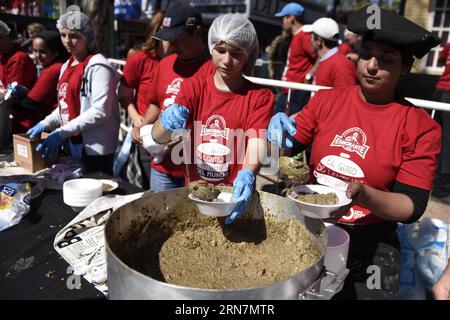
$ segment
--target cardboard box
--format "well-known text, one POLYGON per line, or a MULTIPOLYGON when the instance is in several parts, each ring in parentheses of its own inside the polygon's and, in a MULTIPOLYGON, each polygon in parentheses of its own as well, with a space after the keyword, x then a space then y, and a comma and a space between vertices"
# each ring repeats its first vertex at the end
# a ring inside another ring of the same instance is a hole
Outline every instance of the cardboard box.
POLYGON ((33 173, 49 167, 54 164, 58 162, 58 156, 53 157, 48 159, 43 159, 41 152, 37 152, 36 148, 42 139, 44 139, 49 135, 46 133, 42 133, 41 138, 35 138, 31 140, 26 134, 14 134, 13 137, 14 159, 17 164, 28 172, 33 173))

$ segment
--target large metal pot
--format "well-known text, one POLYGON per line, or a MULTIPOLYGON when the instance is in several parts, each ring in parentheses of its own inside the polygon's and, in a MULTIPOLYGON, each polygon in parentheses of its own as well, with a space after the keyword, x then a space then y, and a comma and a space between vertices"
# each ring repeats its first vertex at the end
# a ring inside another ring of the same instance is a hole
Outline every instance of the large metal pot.
MULTIPOLYGON (((176 210, 196 210, 194 205, 187 197, 188 192, 186 187, 165 192, 150 194, 121 207, 112 214, 105 228, 105 244, 106 248, 109 295, 110 299, 215 299, 298 299, 300 294, 312 286, 323 274, 323 263, 327 241, 326 228, 320 220, 311 219, 302 215, 296 205, 290 200, 270 193, 260 192, 254 196, 252 203, 249 207, 249 211, 255 219, 260 219, 266 215, 271 215, 280 220, 294 216, 310 231, 321 251, 320 259, 312 266, 288 279, 269 286, 228 290, 211 290, 186 287, 168 284, 154 279, 131 268, 126 261, 122 261, 118 252, 123 252, 123 242, 131 233, 140 229, 135 226, 146 224, 149 215, 165 215, 176 210)), ((127 250, 131 250, 128 243, 127 250)))

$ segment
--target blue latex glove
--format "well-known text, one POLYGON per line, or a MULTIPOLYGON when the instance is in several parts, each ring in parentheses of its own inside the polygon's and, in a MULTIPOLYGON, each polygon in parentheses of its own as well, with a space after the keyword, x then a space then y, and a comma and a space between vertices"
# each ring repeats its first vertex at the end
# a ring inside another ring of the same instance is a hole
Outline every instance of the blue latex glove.
POLYGON ((40 137, 40 135, 44 130, 45 132, 45 126, 40 123, 39 123, 33 127, 32 128, 28 130, 26 134, 32 139, 36 137, 40 137))
POLYGON ((244 212, 248 205, 251 199, 252 195, 254 191, 254 187, 255 177, 252 171, 247 169, 243 169, 238 172, 238 174, 233 183, 234 191, 231 201, 242 201, 236 205, 231 214, 225 219, 225 224, 231 224, 244 212))
POLYGON ((186 127, 188 118, 190 113, 188 108, 181 106, 177 104, 173 104, 161 113, 161 122, 165 130, 172 132, 176 131, 178 129, 185 129, 186 127))
POLYGON ((59 134, 59 130, 55 130, 44 140, 37 146, 36 151, 40 151, 43 150, 42 153, 42 158, 51 157, 59 152, 59 148, 62 146, 63 142, 59 134))
POLYGON ((288 148, 293 148, 293 143, 292 138, 297 132, 295 125, 296 125, 294 120, 281 112, 273 116, 270 122, 268 129, 268 138, 270 142, 280 147, 283 147, 283 131, 286 130, 286 137, 285 146, 288 148))

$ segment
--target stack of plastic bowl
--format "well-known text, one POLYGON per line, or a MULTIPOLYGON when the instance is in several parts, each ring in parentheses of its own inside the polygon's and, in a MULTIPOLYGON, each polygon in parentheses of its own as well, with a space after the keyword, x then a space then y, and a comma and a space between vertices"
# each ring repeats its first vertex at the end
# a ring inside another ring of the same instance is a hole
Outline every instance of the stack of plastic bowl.
POLYGON ((63 186, 63 199, 64 203, 72 207, 76 211, 80 211, 96 199, 102 196, 102 182, 94 179, 86 178, 76 179, 70 180, 65 182, 63 186))

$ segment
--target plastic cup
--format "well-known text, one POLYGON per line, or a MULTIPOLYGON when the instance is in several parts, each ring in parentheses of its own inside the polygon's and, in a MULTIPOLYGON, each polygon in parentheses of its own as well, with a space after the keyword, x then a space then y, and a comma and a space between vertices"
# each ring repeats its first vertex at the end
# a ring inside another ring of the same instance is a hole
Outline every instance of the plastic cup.
POLYGON ((350 241, 350 237, 348 233, 343 229, 335 225, 331 224, 325 223, 327 229, 328 235, 328 241, 326 253, 324 260, 324 263, 327 270, 338 274, 342 273, 346 268, 350 241))

